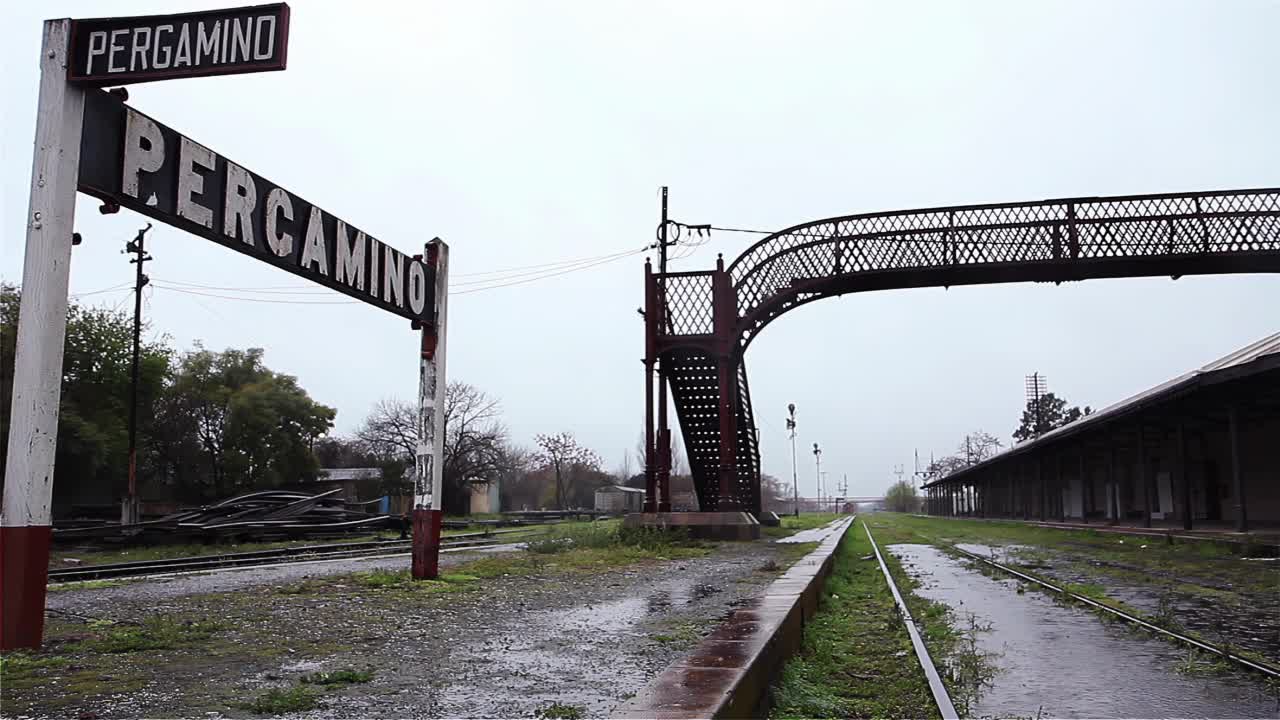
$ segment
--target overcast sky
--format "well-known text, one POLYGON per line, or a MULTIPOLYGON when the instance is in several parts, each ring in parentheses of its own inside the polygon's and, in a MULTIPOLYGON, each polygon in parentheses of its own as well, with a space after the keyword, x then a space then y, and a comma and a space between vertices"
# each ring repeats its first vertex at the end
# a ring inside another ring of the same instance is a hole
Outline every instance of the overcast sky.
MULTIPOLYGON (((671 186, 671 217, 687 222, 769 230, 841 214, 952 204, 1280 185, 1278 2, 983 3, 293 2, 287 71, 132 86, 130 104, 409 254, 436 235, 450 243, 456 282, 485 280, 479 273, 638 249, 653 239, 660 185, 671 186)), ((847 472, 852 494, 878 494, 890 483, 894 466, 954 450, 968 430, 985 429, 1008 441, 1023 404, 1023 376, 1036 370, 1073 403, 1104 406, 1280 329, 1280 277, 1248 275, 912 290, 851 295, 810 305, 769 326, 746 355, 766 472, 790 479, 790 456, 783 422, 788 401, 798 405, 801 493, 815 491, 811 442, 821 442, 829 486, 847 472)), ((514 440, 529 445, 535 433, 571 430, 615 467, 634 446, 643 417, 642 255, 532 283, 454 296, 450 303, 448 374, 500 397, 514 440)), ((350 432, 379 398, 415 396, 417 341, 406 321, 330 291, 254 297, 308 300, 312 305, 249 302, 156 289, 146 305, 150 322, 180 348, 264 347, 270 368, 297 376, 314 398, 338 409, 336 431, 350 432)), ((20 281, 42 19, 177 12, 215 5, 158 1, 12 3, 0 28, 3 105, 0 174, 4 280, 20 281)), ((298 287, 298 278, 175 228, 158 225, 150 234, 153 279, 221 288, 298 287)), ((71 291, 85 294, 131 281, 131 267, 120 250, 145 219, 129 211, 106 217, 83 195, 78 204, 71 291)), ((710 269, 718 252, 735 258, 753 237, 719 234, 674 270, 710 269)), ((83 298, 127 309, 130 295, 122 289, 83 298)))

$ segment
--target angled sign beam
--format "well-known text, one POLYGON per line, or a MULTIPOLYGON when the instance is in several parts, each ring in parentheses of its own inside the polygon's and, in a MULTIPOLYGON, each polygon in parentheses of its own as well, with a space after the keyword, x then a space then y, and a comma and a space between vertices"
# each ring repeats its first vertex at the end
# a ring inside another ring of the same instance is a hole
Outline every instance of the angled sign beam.
POLYGON ((106 91, 94 90, 86 94, 78 190, 129 208, 408 319, 421 322, 433 317, 434 270, 418 258, 407 256, 330 213, 134 109, 106 91))

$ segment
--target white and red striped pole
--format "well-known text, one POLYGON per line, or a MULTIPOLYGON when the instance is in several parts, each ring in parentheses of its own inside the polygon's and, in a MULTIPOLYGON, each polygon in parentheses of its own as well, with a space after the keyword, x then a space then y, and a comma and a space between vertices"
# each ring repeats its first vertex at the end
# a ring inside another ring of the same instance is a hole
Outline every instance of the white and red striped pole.
POLYGON ((26 218, 26 237, 2 510, 0 514, 0 650, 41 646, 51 527, 51 504, 67 310, 69 276, 85 91, 66 83, 70 19, 45 21, 40 63, 40 79, 29 208, 26 218))
POLYGON ((443 513, 442 479, 445 426, 446 379, 445 362, 448 289, 448 245, 436 237, 425 248, 426 265, 435 269, 433 293, 434 320, 422 328, 418 414, 419 438, 416 455, 412 517, 413 528, 412 575, 414 579, 434 579, 438 576, 440 543, 443 513))

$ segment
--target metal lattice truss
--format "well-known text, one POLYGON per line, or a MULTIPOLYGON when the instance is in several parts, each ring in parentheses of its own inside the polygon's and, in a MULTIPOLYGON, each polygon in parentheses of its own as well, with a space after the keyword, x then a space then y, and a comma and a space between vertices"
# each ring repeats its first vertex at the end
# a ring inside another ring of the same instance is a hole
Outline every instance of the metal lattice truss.
POLYGON ((950 207, 845 216, 799 225, 769 236, 747 250, 726 270, 678 273, 654 277, 665 301, 655 346, 669 374, 702 510, 721 506, 717 474, 731 473, 738 507, 759 510, 759 459, 742 352, 764 326, 791 308, 822 298, 869 290, 1007 282, 1061 282, 1093 278, 1265 272, 1280 272, 1280 189, 1246 190, 1042 201, 1026 203, 950 207), (715 377, 719 363, 731 366, 731 400, 722 401, 715 377), (721 412, 732 414, 732 438, 721 437, 721 412), (717 298, 717 277, 725 276, 722 294, 717 298), (737 467, 726 468, 725 457, 734 457, 737 467))

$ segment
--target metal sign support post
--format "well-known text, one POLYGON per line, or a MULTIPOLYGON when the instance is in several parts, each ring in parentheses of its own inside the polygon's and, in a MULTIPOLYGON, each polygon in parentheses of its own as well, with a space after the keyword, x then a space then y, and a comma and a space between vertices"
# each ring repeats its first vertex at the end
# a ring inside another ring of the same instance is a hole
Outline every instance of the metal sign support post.
POLYGON ((438 576, 440 543, 443 513, 442 475, 445 432, 446 376, 445 363, 448 286, 448 246, 437 237, 425 246, 426 265, 435 268, 435 316, 432 325, 422 327, 422 342, 420 358, 420 380, 418 414, 419 436, 415 464, 412 549, 412 577, 417 580, 434 579, 438 576))
POLYGON ((12 407, 2 511, 0 515, 0 649, 39 648, 42 635, 51 526, 51 502, 68 300, 69 275, 85 92, 65 82, 70 19, 45 21, 40 63, 40 80, 19 319, 14 368, 12 407))

